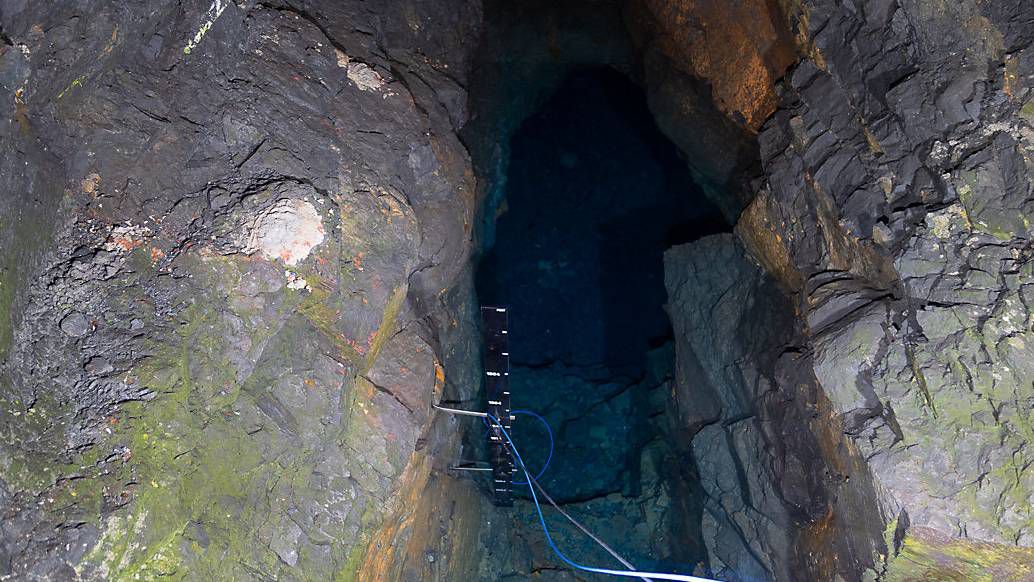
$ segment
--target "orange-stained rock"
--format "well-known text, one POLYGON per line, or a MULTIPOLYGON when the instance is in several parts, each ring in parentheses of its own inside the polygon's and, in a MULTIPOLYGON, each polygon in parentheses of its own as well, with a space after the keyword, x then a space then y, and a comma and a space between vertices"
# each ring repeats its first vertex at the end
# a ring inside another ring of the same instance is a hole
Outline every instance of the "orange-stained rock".
POLYGON ((799 272, 793 262, 784 234, 790 234, 783 220, 777 215, 769 192, 761 191, 742 213, 734 230, 750 253, 771 276, 789 293, 800 291, 804 285, 803 275, 799 272))
POLYGON ((776 108, 777 98, 774 88, 775 83, 796 60, 795 42, 782 11, 774 0, 641 0, 640 15, 651 21, 647 26, 652 29, 645 38, 652 43, 682 71, 708 82, 711 86, 713 99, 720 110, 736 120, 741 116, 746 126, 755 131, 776 108))

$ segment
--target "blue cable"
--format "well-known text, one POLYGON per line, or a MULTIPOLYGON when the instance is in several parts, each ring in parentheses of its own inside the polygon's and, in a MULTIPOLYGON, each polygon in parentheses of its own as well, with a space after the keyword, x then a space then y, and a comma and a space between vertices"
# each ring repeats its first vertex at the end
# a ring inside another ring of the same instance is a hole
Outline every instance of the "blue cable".
MULTIPOLYGON (((554 435, 548 422, 541 416, 531 411, 525 410, 513 410, 510 414, 524 415, 531 416, 539 420, 545 428, 548 434, 549 440, 549 453, 545 462, 542 468, 534 478, 536 481, 542 478, 549 466, 554 452, 554 435)), ((514 481, 514 484, 523 485, 529 485, 530 481, 514 481)))
MULTIPOLYGON (((527 410, 511 410, 510 414, 521 414, 534 417, 540 421, 546 430, 550 441, 549 452, 546 460, 542 468, 535 476, 535 480, 540 480, 550 465, 555 449, 554 435, 548 422, 541 416, 534 412, 527 410)), ((487 438, 491 430, 491 426, 486 417, 481 417, 486 428, 485 437, 487 438)), ((530 484, 526 481, 514 481, 515 484, 522 485, 530 484)))
POLYGON ((720 582, 715 580, 686 575, 676 574, 647 572, 628 570, 613 570, 580 565, 566 557, 559 549, 554 542, 547 527, 534 487, 531 483, 532 480, 516 447, 510 436, 499 420, 492 414, 486 413, 488 418, 499 427, 507 441, 528 481, 530 491, 538 514, 539 520, 549 545, 556 555, 564 562, 570 566, 583 571, 634 578, 646 578, 687 582, 720 582))

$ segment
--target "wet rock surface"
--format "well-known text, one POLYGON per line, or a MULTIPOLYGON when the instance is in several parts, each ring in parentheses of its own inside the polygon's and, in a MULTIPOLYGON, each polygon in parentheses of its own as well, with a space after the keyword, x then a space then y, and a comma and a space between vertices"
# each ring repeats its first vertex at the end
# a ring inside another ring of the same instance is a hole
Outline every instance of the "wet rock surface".
MULTIPOLYGON (((800 344, 804 338, 790 303, 771 278, 755 265, 732 235, 718 235, 670 249, 665 256, 666 283, 669 290, 668 311, 675 327, 677 356, 673 400, 680 452, 696 466, 704 498, 700 529, 709 559, 709 571, 720 580, 795 579, 803 572, 822 580, 838 575, 836 561, 849 558, 863 563, 876 548, 865 536, 879 536, 883 524, 869 511, 874 493, 859 459, 837 449, 841 439, 823 426, 824 396, 809 369, 809 358, 800 344), (808 536, 811 522, 823 524, 822 545, 813 545, 808 536)), ((858 573, 858 562, 843 571, 858 573)))
MULTIPOLYGON (((20 579, 275 579, 389 577, 408 562, 404 550, 383 564, 364 564, 367 546, 379 538, 408 540, 414 528, 398 528, 400 499, 424 490, 432 468, 426 457, 457 434, 432 427, 429 404, 445 387, 445 366, 463 378, 475 352, 468 343, 439 341, 471 298, 461 276, 469 244, 456 235, 473 217, 473 186, 466 154, 453 133, 463 117, 464 38, 477 33, 477 5, 458 10, 401 3, 362 8, 352 3, 213 1, 164 6, 6 3, 0 11, 4 170, 0 341, 3 444, 0 448, 0 577, 20 579)), ((440 539, 422 545, 447 554, 453 542, 440 539)), ((443 512, 422 527, 448 527, 450 516, 443 512)))
MULTIPOLYGON (((622 548, 640 564, 741 580, 1026 579, 1031 569, 1030 459, 1032 389, 1031 230, 1034 135, 1034 4, 1020 0, 750 1, 731 8, 696 2, 485 2, 201 1, 161 4, 15 1, 0 6, 0 358, 0 577, 35 580, 191 578, 195 579, 576 579, 544 547, 524 501, 511 512, 492 508, 475 485, 441 470, 461 454, 477 450, 467 421, 438 415, 428 405, 437 398, 475 407, 479 382, 471 250, 490 247, 505 194, 510 137, 573 69, 583 65, 610 66, 643 86, 654 120, 684 155, 693 179, 737 231, 673 249, 666 257, 668 312, 675 330, 674 373, 640 381, 551 366, 533 384, 567 387, 549 401, 589 408, 580 418, 553 417, 563 434, 562 454, 573 466, 599 463, 584 441, 604 443, 600 457, 623 470, 582 479, 555 473, 548 483, 593 530, 620 532, 622 548), (647 410, 646 426, 615 422, 647 410), (502 523, 509 537, 488 536, 502 523)), ((559 529, 560 542, 604 563, 573 531, 559 529)), ((542 434, 524 435, 539 450, 542 434)))
MULTIPOLYGON (((973 540, 973 559, 994 570, 1010 552, 1008 546, 1030 547, 1026 421, 1030 391, 1025 350, 1031 330, 1024 299, 1030 234, 1026 217, 1031 191, 1030 148, 1031 8, 1016 2, 958 3, 910 2, 872 3, 853 11, 821 2, 802 2, 800 12, 808 57, 789 73, 781 107, 758 134, 766 179, 737 230, 759 261, 800 299, 817 379, 850 441, 866 461, 879 495, 879 508, 888 533, 874 573, 890 579, 965 577, 961 560, 945 559, 950 537, 973 540)), ((996 570, 993 579, 1022 579, 1022 574, 996 570)))
MULTIPOLYGON (((511 373, 513 393, 521 396, 516 406, 540 409, 553 431, 555 444, 550 465, 538 480, 563 510, 605 539, 607 544, 640 568, 703 573, 707 550, 697 543, 700 512, 694 467, 673 445, 678 431, 669 407, 674 358, 672 344, 650 352, 646 375, 641 380, 623 379, 603 367, 580 368, 556 364, 547 368, 514 368, 511 373)), ((536 577, 549 580, 580 579, 556 565, 556 558, 542 536, 536 512, 526 485, 517 485, 518 499, 513 508, 485 510, 485 518, 495 534, 483 536, 479 579, 521 580, 536 577)), ((555 542, 563 551, 584 563, 609 564, 614 559, 551 508, 544 509, 555 542)), ((536 418, 518 413, 512 434, 530 470, 537 473, 543 467, 549 448, 548 434, 536 418)))

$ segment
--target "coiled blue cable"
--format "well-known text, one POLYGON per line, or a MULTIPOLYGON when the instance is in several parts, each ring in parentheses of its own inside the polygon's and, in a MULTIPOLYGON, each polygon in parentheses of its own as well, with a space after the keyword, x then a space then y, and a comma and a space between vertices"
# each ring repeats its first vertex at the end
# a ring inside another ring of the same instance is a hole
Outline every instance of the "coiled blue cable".
MULTIPOLYGON (((546 430, 549 438, 549 452, 546 460, 542 468, 534 478, 536 481, 542 478, 549 466, 554 452, 554 435, 548 422, 541 416, 531 411, 525 410, 512 410, 511 414, 531 416, 539 420, 546 430)), ((530 485, 530 481, 514 481, 514 484, 523 485, 530 485)))
POLYGON ((686 575, 665 573, 646 572, 631 570, 612 570, 581 565, 567 558, 559 549, 554 542, 546 524, 534 487, 531 483, 532 479, 512 439, 499 420, 493 415, 487 412, 486 417, 499 427, 514 454, 523 473, 525 474, 544 534, 550 547, 560 559, 571 567, 584 571, 624 577, 639 578, 646 577, 646 578, 684 582, 719 582, 715 580, 686 575))
MULTIPOLYGON (((533 479, 537 480, 541 479, 550 465, 552 457, 554 453, 555 447, 554 435, 548 422, 541 416, 529 410, 511 410, 510 414, 524 415, 531 416, 539 420, 546 430, 548 435, 550 444, 547 458, 543 466, 533 479)), ((485 436, 487 437, 491 429, 491 426, 488 421, 487 417, 482 417, 483 422, 486 427, 486 431, 485 436)), ((529 484, 529 481, 514 481, 514 484, 523 485, 529 484)))

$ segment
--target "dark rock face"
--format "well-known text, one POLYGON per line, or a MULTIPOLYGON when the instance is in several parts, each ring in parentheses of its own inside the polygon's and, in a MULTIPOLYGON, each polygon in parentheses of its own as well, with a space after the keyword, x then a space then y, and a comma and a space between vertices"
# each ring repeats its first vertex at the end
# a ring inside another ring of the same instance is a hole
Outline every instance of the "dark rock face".
MULTIPOLYGON (((465 152, 454 134, 465 118, 465 40, 478 35, 478 4, 251 2, 213 1, 177 5, 7 2, 0 10, 4 193, 0 200, 0 280, 3 444, 0 448, 0 577, 51 579, 180 576, 200 580, 393 577, 402 569, 422 579, 428 548, 445 554, 465 536, 421 542, 417 562, 407 559, 406 540, 420 533, 395 527, 403 500, 425 490, 435 499, 429 455, 453 440, 457 431, 431 427, 429 403, 443 392, 445 367, 459 380, 452 391, 472 392, 473 346, 455 337, 471 296, 462 276, 474 208, 474 186, 465 152), (387 560, 363 564, 367 543, 386 540, 400 546, 387 560)), ((429 531, 452 519, 445 511, 422 525, 429 531)), ((448 567, 465 568, 460 558, 434 571, 450 580, 448 567)))
POLYGON ((827 416, 825 396, 810 370, 811 359, 801 344, 804 338, 792 306, 775 282, 751 261, 733 235, 718 235, 669 250, 665 256, 666 283, 669 291, 668 307, 678 340, 672 418, 679 431, 681 452, 696 465, 705 499, 701 527, 713 575, 724 580, 751 580, 832 579, 837 575, 850 580, 872 564, 884 523, 870 509, 875 494, 861 458, 839 449, 840 437, 823 424, 827 416), (813 526, 820 528, 821 541, 813 541, 813 526))
MULTIPOLYGON (((653 0, 581 2, 194 0, 184 3, 8 2, 0 6, 0 338, 0 578, 50 580, 135 578, 409 580, 553 576, 567 579, 528 526, 529 506, 502 514, 470 483, 441 470, 460 454, 468 422, 434 413, 431 401, 476 402, 478 337, 470 255, 492 243, 494 219, 504 197, 510 136, 575 66, 610 66, 642 85, 658 125, 684 153, 692 177, 737 231, 675 248, 665 256, 668 310, 675 332, 675 372, 625 384, 602 406, 611 416, 651 410, 650 429, 675 447, 635 446, 640 475, 555 484, 592 528, 624 535, 623 550, 660 569, 695 566, 730 580, 1026 579, 1032 568, 1032 437, 1031 216, 1034 197, 1034 4, 1024 0, 745 1, 736 4, 653 0), (484 535, 489 522, 509 525, 510 538, 484 535)), ((569 435, 592 434, 588 416, 570 423, 569 435)))
POLYGON ((708 503, 701 526, 714 574, 723 579, 787 579, 791 538, 772 530, 791 531, 789 514, 775 494, 778 470, 766 464, 764 433, 760 428, 758 399, 773 388, 763 371, 777 357, 781 339, 785 343, 794 322, 780 292, 750 263, 729 234, 670 249, 665 256, 666 283, 669 291, 669 308, 678 342, 675 400, 678 423, 694 434, 682 444, 697 462, 708 503))
POLYGON ((665 299, 662 253, 669 245, 730 228, 694 182, 672 143, 656 129, 641 88, 609 69, 577 69, 512 138, 507 180, 507 197, 496 218, 494 242, 479 263, 477 290, 482 302, 510 306, 512 314, 510 343, 512 361, 518 365, 541 366, 557 362, 580 367, 607 366, 616 374, 642 376, 651 342, 664 341, 671 329, 662 307, 665 299))
POLYGON ((953 3, 910 1, 873 3, 850 10, 824 2, 803 2, 797 12, 809 55, 788 76, 783 104, 759 134, 766 179, 737 230, 764 267, 800 298, 816 377, 853 446, 864 456, 879 493, 879 508, 888 525, 887 578, 967 576, 967 566, 950 557, 952 536, 985 568, 1000 568, 1004 580, 1020 576, 1001 551, 968 540, 1030 546, 1026 449, 1030 387, 1026 349, 1030 327, 1024 301, 1030 231, 1026 216, 1031 190, 1030 150, 1031 6, 1017 2, 953 3))

